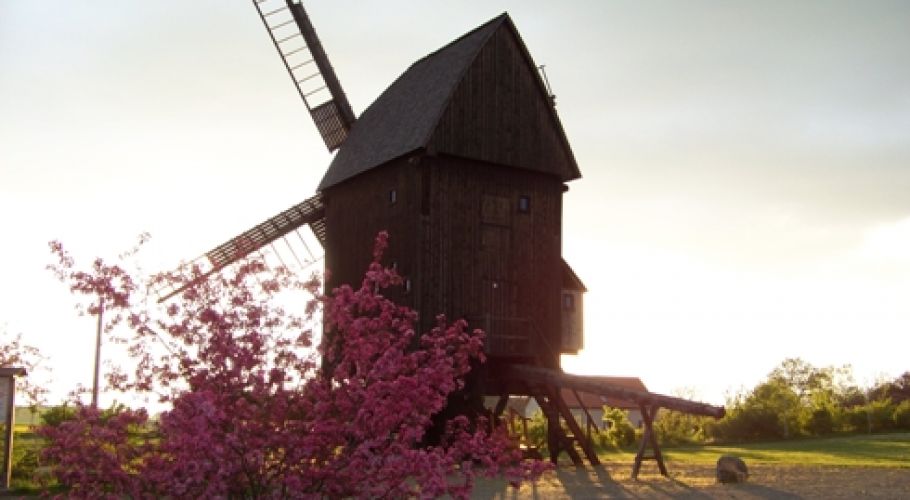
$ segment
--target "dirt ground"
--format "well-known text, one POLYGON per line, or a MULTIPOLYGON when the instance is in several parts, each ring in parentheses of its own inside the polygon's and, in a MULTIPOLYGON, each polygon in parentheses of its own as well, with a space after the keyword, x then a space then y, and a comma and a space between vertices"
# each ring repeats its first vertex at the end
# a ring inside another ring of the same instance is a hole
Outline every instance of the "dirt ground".
POLYGON ((638 482, 630 479, 631 466, 627 464, 608 464, 596 467, 576 468, 568 464, 546 474, 534 485, 523 485, 519 491, 509 487, 502 481, 480 480, 473 496, 478 499, 528 499, 663 498, 709 499, 721 498, 750 499, 910 499, 910 468, 879 468, 792 466, 754 464, 749 466, 750 477, 746 483, 733 485, 717 484, 714 477, 714 467, 710 465, 668 464, 670 478, 659 475, 654 464, 644 464, 638 482))

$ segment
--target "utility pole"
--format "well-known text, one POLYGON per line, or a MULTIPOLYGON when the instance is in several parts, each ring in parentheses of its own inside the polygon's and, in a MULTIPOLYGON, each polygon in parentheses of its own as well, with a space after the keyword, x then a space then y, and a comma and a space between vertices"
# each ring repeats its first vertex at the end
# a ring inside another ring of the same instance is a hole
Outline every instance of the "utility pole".
POLYGON ((93 384, 92 395, 92 408, 97 409, 98 406, 100 368, 100 358, 103 321, 104 304, 103 297, 99 297, 98 308, 98 317, 96 335, 96 341, 93 384))

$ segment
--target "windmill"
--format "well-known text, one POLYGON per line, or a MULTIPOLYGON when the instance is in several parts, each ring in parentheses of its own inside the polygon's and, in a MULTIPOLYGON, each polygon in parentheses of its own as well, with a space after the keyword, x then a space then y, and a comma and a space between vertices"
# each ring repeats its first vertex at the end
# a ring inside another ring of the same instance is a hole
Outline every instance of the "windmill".
MULTIPOLYGON (((576 463, 581 463, 576 444, 593 464, 599 461, 561 396, 560 387, 576 388, 640 402, 647 429, 637 465, 649 445, 663 468, 650 423, 658 406, 715 415, 717 408, 649 393, 638 393, 561 373, 560 354, 577 352, 583 346, 582 305, 585 286, 561 256, 562 200, 569 182, 582 176, 554 106, 554 100, 510 17, 503 13, 412 64, 356 119, 302 4, 289 0, 253 0, 254 6, 329 151, 337 151, 315 195, 214 248, 197 261, 212 273, 308 226, 325 251, 325 267, 332 272, 326 287, 357 282, 371 258, 371 242, 379 230, 388 230, 392 237, 386 254, 406 281, 394 300, 418 311, 421 332, 430 328, 436 314, 463 319, 486 332, 487 363, 471 373, 461 401, 448 403, 452 412, 482 405, 484 396, 499 397, 493 413, 502 414, 511 393, 533 396, 548 416, 551 451, 564 449, 576 463), (558 423, 561 417, 572 432, 571 440, 558 423)), ((183 288, 163 292, 162 301, 181 292, 183 288)))

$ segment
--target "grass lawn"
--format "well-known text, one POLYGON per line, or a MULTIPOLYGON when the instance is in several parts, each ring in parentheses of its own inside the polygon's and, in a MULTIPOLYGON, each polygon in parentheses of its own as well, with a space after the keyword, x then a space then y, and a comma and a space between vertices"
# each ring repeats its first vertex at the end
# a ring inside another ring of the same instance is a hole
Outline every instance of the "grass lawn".
MULTIPOLYGON (((546 474, 538 483, 513 490, 502 479, 480 480, 474 498, 495 500, 533 498, 730 498, 734 496, 743 500, 765 500, 769 498, 910 498, 910 433, 890 433, 720 446, 667 447, 663 449, 670 474, 669 479, 659 475, 653 462, 645 462, 640 480, 631 480, 630 473, 635 451, 608 450, 598 453, 605 466, 576 468, 562 455, 559 468, 546 474), (719 485, 714 478, 714 463, 723 453, 741 456, 749 465, 750 479, 746 484, 733 486, 719 485)), ((45 492, 26 477, 14 475, 11 494, 18 496, 66 493, 58 485, 45 492)), ((41 439, 29 432, 16 437, 17 455, 38 451, 42 445, 41 439)))
MULTIPOLYGON (((737 455, 749 463, 801 465, 902 468, 910 468, 910 433, 890 433, 888 434, 858 435, 838 437, 807 439, 722 446, 701 446, 662 448, 666 460, 670 462, 697 464, 713 464, 719 456, 726 454, 737 455)), ((622 451, 609 451, 599 454, 604 461, 631 463, 634 459, 634 452, 622 451)))
POLYGON ((847 436, 724 446, 697 446, 664 448, 670 477, 661 477, 653 461, 646 461, 637 480, 630 478, 635 451, 601 451, 599 455, 604 465, 597 467, 574 467, 564 454, 557 468, 545 474, 536 484, 523 484, 519 490, 510 489, 503 480, 480 480, 472 498, 486 500, 516 500, 546 498, 638 498, 673 499, 678 498, 759 500, 812 498, 835 499, 879 498, 910 499, 910 433, 847 436), (724 454, 732 454, 742 457, 748 465, 750 475, 747 483, 732 485, 716 483, 714 468, 717 458, 724 454))

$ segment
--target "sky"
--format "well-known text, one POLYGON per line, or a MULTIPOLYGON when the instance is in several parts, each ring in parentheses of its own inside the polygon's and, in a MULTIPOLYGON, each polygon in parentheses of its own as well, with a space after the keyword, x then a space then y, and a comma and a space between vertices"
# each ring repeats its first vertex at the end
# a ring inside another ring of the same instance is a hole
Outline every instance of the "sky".
MULTIPOLYGON (((508 10, 537 64, 545 64, 562 122, 583 175, 564 196, 563 254, 589 289, 585 299, 585 350, 563 360, 564 369, 578 373, 639 376, 652 391, 683 392, 714 403, 763 379, 783 358, 800 357, 817 366, 852 364, 859 385, 910 370, 910 90, 910 3, 878 1, 735 2, 474 0, 310 1, 304 3, 354 108, 359 114, 412 62, 504 11, 508 10)), ((84 264, 94 255, 112 259, 146 230, 153 236, 142 257, 146 270, 164 270, 198 254, 313 194, 330 159, 250 2, 203 0, 48 2, 2 0, 0 8, 0 328, 40 347, 53 374, 52 397, 59 398, 77 384, 91 384, 94 324, 74 314, 71 295, 46 271, 48 240, 60 239, 84 264)))

